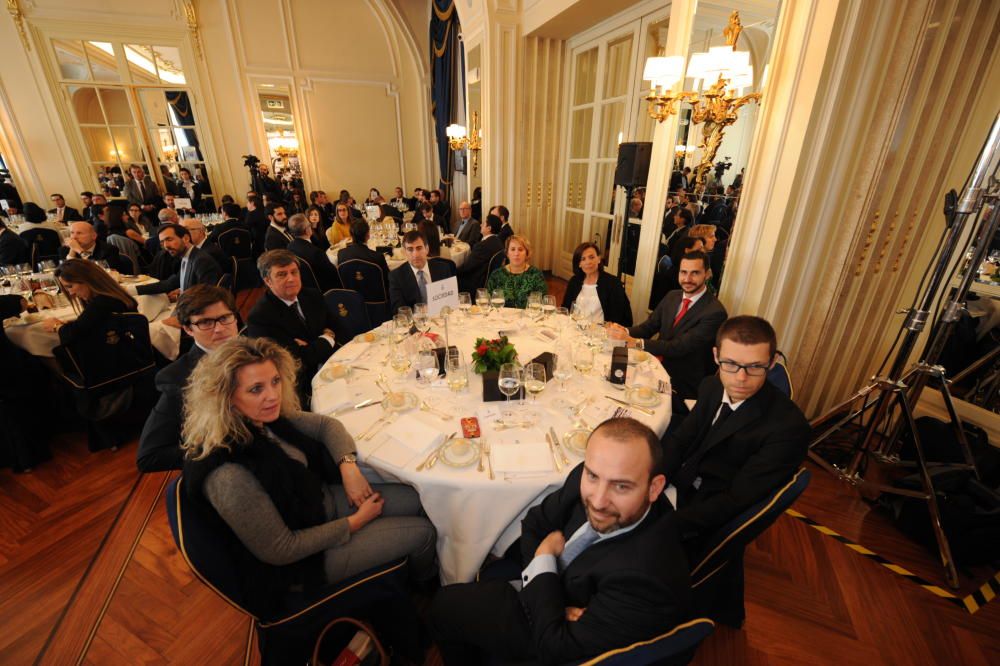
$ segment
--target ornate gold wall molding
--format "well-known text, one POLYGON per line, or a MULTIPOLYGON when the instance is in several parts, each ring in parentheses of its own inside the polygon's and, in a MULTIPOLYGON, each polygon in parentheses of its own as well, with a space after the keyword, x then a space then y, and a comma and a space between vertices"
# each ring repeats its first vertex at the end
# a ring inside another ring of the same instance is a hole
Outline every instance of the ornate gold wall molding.
MULTIPOLYGON (((193 0, 181 0, 184 16, 188 29, 191 34, 196 54, 198 55, 199 59, 204 59, 204 54, 198 20, 193 0)), ((8 0, 9 3, 14 0, 8 0)))
POLYGON ((25 18, 20 6, 19 0, 7 0, 7 8, 14 22, 23 45, 27 51, 31 51, 31 46, 27 34, 25 26, 25 18))

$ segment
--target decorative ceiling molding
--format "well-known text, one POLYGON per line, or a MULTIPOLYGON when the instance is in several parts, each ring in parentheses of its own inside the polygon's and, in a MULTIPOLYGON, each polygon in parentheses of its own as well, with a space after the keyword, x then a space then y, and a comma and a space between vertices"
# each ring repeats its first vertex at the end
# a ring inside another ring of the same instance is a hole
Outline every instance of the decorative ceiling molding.
POLYGON ((28 51, 32 50, 27 35, 24 22, 24 15, 22 11, 18 0, 7 0, 7 8, 15 24, 24 48, 28 51))
MULTIPOLYGON (((204 56, 201 39, 199 26, 193 0, 181 0, 184 14, 188 29, 191 33, 197 55, 200 59, 204 60, 204 56)), ((16 0, 8 0, 9 3, 16 0)))

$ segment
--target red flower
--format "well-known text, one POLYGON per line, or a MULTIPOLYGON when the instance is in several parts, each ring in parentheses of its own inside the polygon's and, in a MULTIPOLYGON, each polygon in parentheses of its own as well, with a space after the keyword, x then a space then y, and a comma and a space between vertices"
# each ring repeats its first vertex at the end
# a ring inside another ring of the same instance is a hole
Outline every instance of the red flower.
POLYGON ((477 352, 480 356, 484 356, 487 352, 488 348, 486 344, 482 344, 477 348, 477 352))

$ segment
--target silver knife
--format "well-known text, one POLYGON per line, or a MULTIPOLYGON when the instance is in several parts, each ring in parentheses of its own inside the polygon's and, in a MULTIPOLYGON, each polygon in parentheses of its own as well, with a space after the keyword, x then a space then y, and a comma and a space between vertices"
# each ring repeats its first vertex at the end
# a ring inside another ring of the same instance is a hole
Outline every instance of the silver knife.
POLYGON ((552 441, 555 443, 555 446, 561 457, 564 464, 568 466, 570 462, 563 449, 562 444, 555 431, 554 428, 550 427, 550 432, 552 437, 552 441))
POLYGON ((555 448, 550 435, 547 432, 545 435, 549 445, 551 455, 557 472, 561 472, 561 467, 560 462, 557 456, 555 448))
POLYGON ((636 409, 648 415, 652 416, 656 415, 654 411, 636 404, 615 398, 611 396, 605 395, 605 398, 612 401, 626 406, 632 408, 636 409))

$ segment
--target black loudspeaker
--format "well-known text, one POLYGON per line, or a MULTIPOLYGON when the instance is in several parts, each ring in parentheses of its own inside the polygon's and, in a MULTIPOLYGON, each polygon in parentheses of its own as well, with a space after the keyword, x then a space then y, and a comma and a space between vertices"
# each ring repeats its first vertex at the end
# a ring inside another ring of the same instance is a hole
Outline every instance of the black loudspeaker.
POLYGON ((647 181, 652 146, 651 142, 620 143, 614 182, 614 186, 636 187, 645 186, 647 181))

